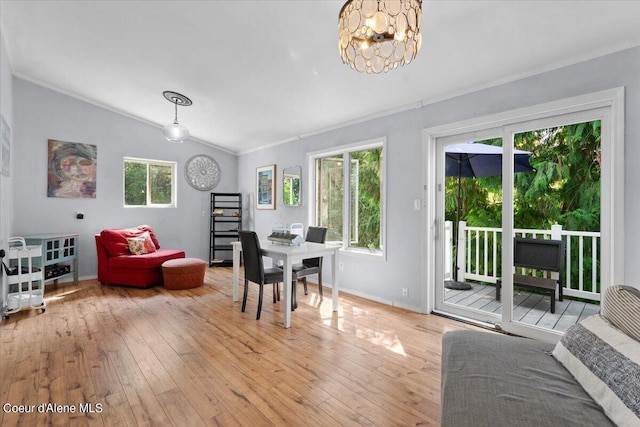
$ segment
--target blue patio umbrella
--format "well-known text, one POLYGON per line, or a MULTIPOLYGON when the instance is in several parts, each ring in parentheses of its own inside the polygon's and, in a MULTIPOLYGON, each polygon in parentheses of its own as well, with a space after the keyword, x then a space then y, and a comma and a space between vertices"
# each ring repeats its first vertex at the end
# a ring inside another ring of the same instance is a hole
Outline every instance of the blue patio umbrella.
MULTIPOLYGON (((502 175, 502 147, 472 142, 450 145, 445 148, 446 159, 445 166, 445 175, 455 177, 475 177, 473 178, 502 175)), ((514 150, 514 172, 524 172, 533 171, 534 169, 529 162, 529 158, 532 153, 527 151, 519 150, 514 150)))
MULTIPOLYGON (((458 177, 457 193, 456 222, 454 226, 454 240, 460 217, 461 205, 461 177, 468 177, 475 178, 502 175, 502 147, 473 142, 450 145, 445 148, 445 175, 451 177, 458 177)), ((514 149, 514 172, 527 172, 535 170, 528 162, 532 152, 514 149)), ((458 273, 457 258, 458 248, 456 243, 456 255, 454 261, 454 282, 447 283, 447 287, 454 289, 471 289, 469 284, 457 282, 458 273)))

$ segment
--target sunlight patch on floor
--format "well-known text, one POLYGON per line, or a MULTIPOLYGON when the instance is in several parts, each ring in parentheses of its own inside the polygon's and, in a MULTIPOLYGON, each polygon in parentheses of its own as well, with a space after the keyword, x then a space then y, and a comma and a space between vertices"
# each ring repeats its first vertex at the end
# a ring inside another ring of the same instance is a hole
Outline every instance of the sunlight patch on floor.
POLYGON ((352 332, 358 339, 363 339, 376 346, 382 347, 399 355, 406 356, 406 353, 402 344, 395 331, 391 330, 365 328, 358 325, 357 318, 370 315, 373 315, 367 311, 354 307, 347 307, 348 314, 344 314, 344 306, 340 304, 338 313, 332 311, 331 302, 327 304, 322 304, 321 309, 322 321, 327 326, 335 328, 343 332, 352 332))
POLYGON ((44 300, 47 301, 55 301, 64 299, 67 296, 75 293, 80 291, 82 289, 78 288, 71 289, 65 292, 60 293, 56 293, 49 296, 46 296, 46 287, 45 289, 45 295, 44 300))
POLYGON ((381 346, 399 355, 406 356, 404 349, 400 341, 394 331, 390 330, 377 330, 358 328, 356 335, 357 337, 366 340, 374 345, 381 346))

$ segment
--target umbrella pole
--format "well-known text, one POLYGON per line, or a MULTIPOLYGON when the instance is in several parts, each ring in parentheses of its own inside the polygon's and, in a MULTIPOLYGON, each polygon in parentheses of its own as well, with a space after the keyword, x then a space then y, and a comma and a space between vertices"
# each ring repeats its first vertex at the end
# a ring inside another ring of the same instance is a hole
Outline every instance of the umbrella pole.
POLYGON ((454 281, 458 281, 458 234, 460 217, 461 205, 461 162, 459 168, 457 191, 456 214, 456 220, 455 220, 453 237, 455 245, 454 268, 454 281))
POLYGON ((454 265, 453 276, 453 281, 448 281, 444 284, 446 288, 457 290, 468 290, 473 288, 470 284, 463 282, 458 282, 458 238, 457 233, 458 233, 461 208, 461 187, 462 165, 462 160, 458 159, 459 170, 458 177, 458 181, 456 211, 455 223, 453 227, 453 239, 455 243, 454 265))

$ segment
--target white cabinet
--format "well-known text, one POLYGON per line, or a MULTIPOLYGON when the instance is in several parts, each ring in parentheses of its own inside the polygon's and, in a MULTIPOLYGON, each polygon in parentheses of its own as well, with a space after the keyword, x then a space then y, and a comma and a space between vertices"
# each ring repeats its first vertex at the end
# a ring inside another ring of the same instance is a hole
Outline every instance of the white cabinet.
POLYGON ((77 284, 78 280, 78 234, 73 233, 63 234, 55 233, 57 234, 48 234, 29 236, 24 237, 27 245, 42 245, 42 256, 34 259, 34 266, 40 268, 43 272, 45 284, 53 281, 56 285, 59 279, 73 277, 73 281, 77 284))

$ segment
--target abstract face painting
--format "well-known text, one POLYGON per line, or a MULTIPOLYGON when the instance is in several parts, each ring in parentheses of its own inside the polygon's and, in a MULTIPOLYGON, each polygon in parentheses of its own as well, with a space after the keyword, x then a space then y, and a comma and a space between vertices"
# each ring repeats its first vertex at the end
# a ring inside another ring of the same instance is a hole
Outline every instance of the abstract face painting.
POLYGON ((79 198, 96 198, 97 149, 96 145, 48 140, 48 197, 79 198))

